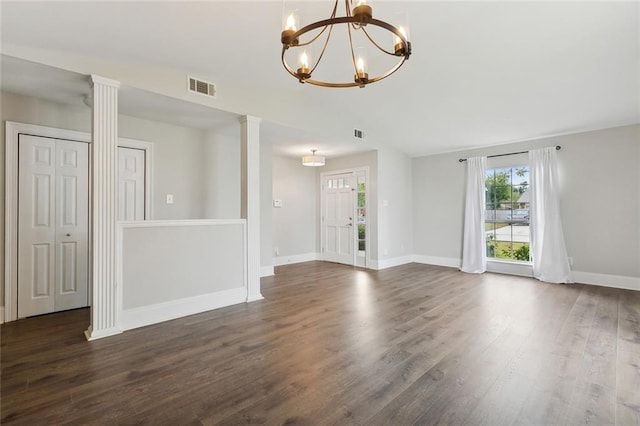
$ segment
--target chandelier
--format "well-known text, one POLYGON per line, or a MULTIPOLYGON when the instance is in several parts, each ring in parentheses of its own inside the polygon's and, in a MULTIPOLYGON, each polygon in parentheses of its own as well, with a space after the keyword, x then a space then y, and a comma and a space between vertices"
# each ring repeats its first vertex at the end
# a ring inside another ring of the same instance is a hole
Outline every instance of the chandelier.
POLYGON ((306 83, 326 87, 364 87, 368 84, 382 80, 397 71, 411 55, 411 44, 405 27, 392 25, 384 21, 373 18, 372 6, 366 4, 366 0, 360 0, 352 7, 352 0, 344 0, 345 16, 337 16, 339 0, 336 0, 329 18, 315 22, 298 29, 298 17, 296 12, 285 12, 283 23, 284 28, 281 34, 282 50, 282 63, 286 70, 301 83, 306 83), (353 77, 349 76, 349 80, 336 81, 317 79, 312 78, 313 74, 325 54, 335 26, 346 25, 348 36, 348 47, 349 53, 347 59, 353 71, 353 77), (395 58, 393 66, 383 68, 380 72, 373 76, 369 76, 364 48, 354 48, 354 39, 356 35, 378 51, 395 58), (388 43, 382 43, 379 37, 374 37, 372 29, 381 29, 388 33, 388 43), (292 67, 287 61, 287 56, 291 57, 290 51, 299 52, 297 67, 292 67), (317 59, 313 61, 309 52, 312 46, 318 49, 317 59))

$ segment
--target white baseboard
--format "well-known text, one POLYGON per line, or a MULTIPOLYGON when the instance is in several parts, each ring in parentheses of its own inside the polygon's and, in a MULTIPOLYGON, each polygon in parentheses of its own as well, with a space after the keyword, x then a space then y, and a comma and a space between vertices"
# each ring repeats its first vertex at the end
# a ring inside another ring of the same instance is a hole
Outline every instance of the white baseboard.
POLYGON ((425 264, 441 266, 456 268, 460 268, 461 264, 461 259, 456 258, 452 258, 431 256, 417 255, 412 255, 412 261, 416 263, 420 263, 425 264))
POLYGON ((370 269, 380 270, 410 263, 413 261, 413 256, 408 255, 406 256, 398 257, 394 258, 377 260, 372 260, 370 263, 370 269))
POLYGON ((260 277, 274 276, 274 266, 272 265, 270 266, 262 266, 260 272, 260 277))
POLYGON ((575 283, 579 283, 624 289, 640 291, 640 277, 633 277, 602 274, 578 271, 572 271, 572 278, 575 283))
MULTIPOLYGON (((640 277, 633 277, 594 273, 578 271, 572 271, 572 280, 577 283, 640 291, 640 277)), ((488 262, 487 268, 488 272, 501 273, 531 277, 533 268, 529 265, 519 265, 515 264, 511 265, 506 262, 488 262)), ((461 266, 461 259, 418 255, 412 255, 413 262, 440 266, 458 268, 461 266)))
POLYGON ((4 306, 0 306, 0 324, 4 323, 5 316, 4 315, 4 306))
POLYGON ((273 262, 275 266, 279 266, 289 264, 299 263, 318 260, 322 257, 317 253, 305 253, 303 254, 284 256, 274 257, 273 262))
POLYGON ((87 330, 86 329, 84 333, 87 340, 91 341, 107 337, 116 335, 121 334, 123 330, 119 328, 111 328, 102 330, 94 331, 90 325, 87 330))
POLYGON ((119 316, 121 330, 127 330, 157 323, 195 314, 219 308, 245 302, 247 297, 247 292, 245 288, 237 288, 208 294, 185 298, 162 303, 130 309, 126 309, 121 312, 119 316))

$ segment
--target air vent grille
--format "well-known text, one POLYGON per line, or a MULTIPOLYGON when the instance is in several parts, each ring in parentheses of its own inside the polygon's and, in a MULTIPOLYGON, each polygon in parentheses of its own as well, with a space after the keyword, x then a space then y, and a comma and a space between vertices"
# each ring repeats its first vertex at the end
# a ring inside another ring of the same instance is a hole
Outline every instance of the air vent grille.
POLYGON ((364 140, 365 138, 365 134, 363 130, 358 129, 354 129, 354 137, 355 139, 364 140))
POLYGON ((191 92, 201 94, 212 97, 215 97, 216 91, 214 84, 206 81, 197 79, 192 77, 188 77, 188 90, 191 92))

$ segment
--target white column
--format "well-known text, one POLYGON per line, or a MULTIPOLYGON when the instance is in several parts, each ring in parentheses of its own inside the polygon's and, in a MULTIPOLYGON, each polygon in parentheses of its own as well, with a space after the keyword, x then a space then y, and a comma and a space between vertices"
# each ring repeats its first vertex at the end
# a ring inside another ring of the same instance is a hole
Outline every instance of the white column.
POLYGON ((260 208, 260 146, 259 141, 260 119, 252 116, 244 116, 240 118, 241 130, 241 217, 247 220, 247 303, 262 299, 260 288, 260 208))
POLYGON ((118 133, 118 92, 120 82, 93 75, 91 79, 93 97, 92 120, 92 164, 91 175, 92 213, 91 229, 92 233, 92 255, 91 266, 92 288, 91 323, 85 334, 88 340, 92 340, 120 333, 117 318, 116 267, 116 229, 117 207, 117 155, 118 133))

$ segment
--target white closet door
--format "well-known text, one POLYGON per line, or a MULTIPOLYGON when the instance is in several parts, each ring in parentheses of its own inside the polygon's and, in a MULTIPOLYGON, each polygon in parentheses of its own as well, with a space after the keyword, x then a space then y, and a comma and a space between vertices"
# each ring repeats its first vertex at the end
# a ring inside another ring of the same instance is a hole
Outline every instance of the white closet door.
POLYGON ((20 318, 61 310, 87 306, 88 278, 88 144, 26 135, 19 135, 19 210, 18 239, 18 314, 20 318))
POLYGON ((118 163, 119 167, 118 172, 119 197, 118 204, 118 220, 123 221, 145 220, 145 150, 120 147, 118 149, 118 163))
POLYGON ((51 312, 55 309, 55 188, 56 184, 55 171, 55 140, 51 139, 24 135, 19 135, 19 190, 18 243, 18 314, 20 318, 51 312))
POLYGON ((56 194, 56 286, 55 309, 57 311, 87 306, 88 294, 88 144, 77 142, 58 140, 56 144, 56 179, 57 183, 56 194))

